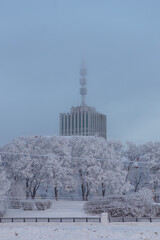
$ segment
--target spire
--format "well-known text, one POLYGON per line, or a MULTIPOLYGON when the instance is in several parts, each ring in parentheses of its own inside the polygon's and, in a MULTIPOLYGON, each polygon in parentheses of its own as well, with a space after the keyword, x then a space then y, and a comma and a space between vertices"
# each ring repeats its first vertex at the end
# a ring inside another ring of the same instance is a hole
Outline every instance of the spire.
POLYGON ((87 69, 84 63, 84 60, 81 65, 80 74, 80 81, 81 89, 80 87, 81 101, 81 105, 83 106, 87 105, 85 103, 85 96, 87 93, 86 84, 87 86, 86 74, 87 76, 87 69))

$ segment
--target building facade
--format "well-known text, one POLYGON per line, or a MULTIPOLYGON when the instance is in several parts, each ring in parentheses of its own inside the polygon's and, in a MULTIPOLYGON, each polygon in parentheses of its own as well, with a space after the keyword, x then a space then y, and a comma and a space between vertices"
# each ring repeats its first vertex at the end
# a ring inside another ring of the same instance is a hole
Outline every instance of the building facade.
POLYGON ((82 99, 81 105, 76 107, 72 107, 70 113, 61 113, 60 116, 60 135, 63 136, 81 135, 84 136, 97 136, 107 138, 106 119, 106 115, 99 113, 95 110, 95 108, 87 106, 85 103, 85 95, 87 94, 86 83, 87 83, 86 78, 87 71, 84 65, 82 65, 80 72, 81 75, 80 82, 81 85, 80 92, 82 99))
POLYGON ((81 106, 77 107, 72 107, 70 113, 61 113, 60 116, 60 135, 63 136, 79 135, 88 136, 100 136, 106 138, 106 116, 103 114, 99 113, 93 108, 86 106, 81 106))

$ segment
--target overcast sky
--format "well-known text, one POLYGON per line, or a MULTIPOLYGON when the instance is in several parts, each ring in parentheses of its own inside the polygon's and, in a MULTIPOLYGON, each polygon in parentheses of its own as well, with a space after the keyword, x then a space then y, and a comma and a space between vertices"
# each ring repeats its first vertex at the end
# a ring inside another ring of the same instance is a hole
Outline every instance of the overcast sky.
POLYGON ((86 100, 88 105, 95 106, 98 111, 107 115, 107 121, 108 139, 120 140, 124 142, 127 140, 142 143, 149 141, 160 141, 160 0, 153 0, 45 0, 0 0, 0 147, 14 138, 21 136, 40 135, 59 135, 59 112, 70 112, 70 107, 78 105, 82 102, 79 93, 79 71, 82 59, 84 58, 88 69, 88 94, 86 100))

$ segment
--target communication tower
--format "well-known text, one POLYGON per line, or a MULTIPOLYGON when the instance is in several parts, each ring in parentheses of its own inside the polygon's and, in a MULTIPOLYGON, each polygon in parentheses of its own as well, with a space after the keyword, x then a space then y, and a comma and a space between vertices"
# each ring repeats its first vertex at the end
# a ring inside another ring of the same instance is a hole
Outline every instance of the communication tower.
POLYGON ((87 105, 85 103, 85 97, 87 94, 87 87, 86 89, 87 81, 86 77, 87 73, 87 69, 84 63, 82 63, 80 71, 80 81, 81 89, 80 87, 81 101, 81 105, 83 106, 87 105))

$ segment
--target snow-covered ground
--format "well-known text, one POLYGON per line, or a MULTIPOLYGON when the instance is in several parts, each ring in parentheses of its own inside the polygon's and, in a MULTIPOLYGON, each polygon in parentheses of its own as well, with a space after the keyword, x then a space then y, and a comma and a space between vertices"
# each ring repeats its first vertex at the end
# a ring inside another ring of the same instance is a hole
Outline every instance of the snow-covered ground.
POLYGON ((160 240, 160 223, 111 223, 107 226, 104 226, 100 223, 96 224, 82 223, 33 223, 2 223, 0 226, 0 240, 98 240, 102 239, 111 240, 160 240))
POLYGON ((4 217, 86 217, 90 215, 86 215, 83 210, 83 206, 84 202, 82 201, 53 201, 51 208, 47 210, 43 211, 34 210, 30 211, 25 211, 21 209, 8 209, 4 217))
MULTIPOLYGON (((97 240, 101 239, 112 240, 160 240, 160 223, 111 223, 105 227, 100 223, 0 223, 0 240, 97 240)), ((84 214, 83 207, 84 202, 80 201, 59 201, 53 203, 52 208, 44 211, 36 211, 38 210, 29 211, 17 210, 9 209, 4 217, 84 217, 89 215, 84 214)))

